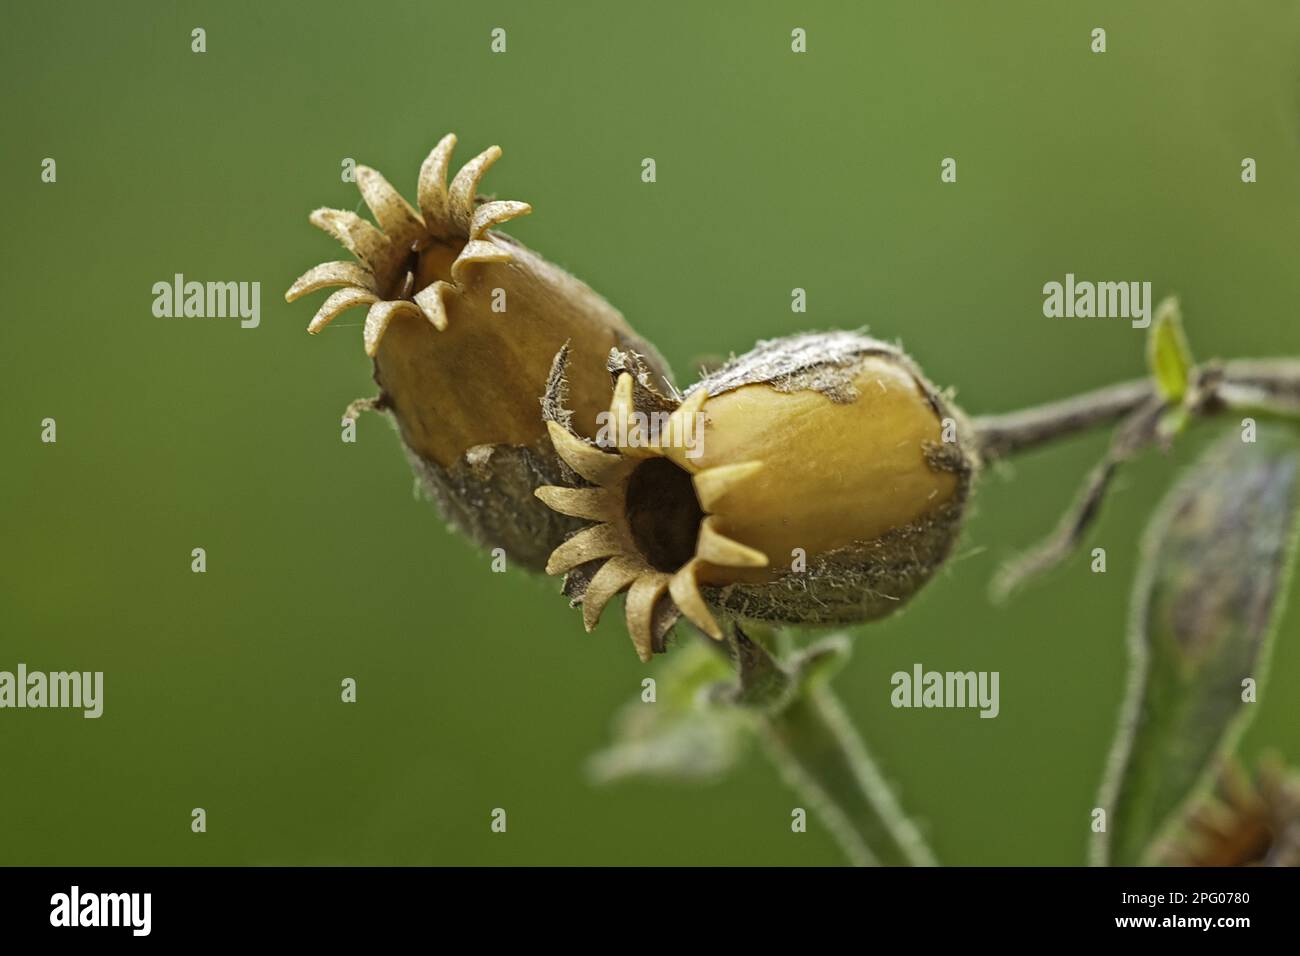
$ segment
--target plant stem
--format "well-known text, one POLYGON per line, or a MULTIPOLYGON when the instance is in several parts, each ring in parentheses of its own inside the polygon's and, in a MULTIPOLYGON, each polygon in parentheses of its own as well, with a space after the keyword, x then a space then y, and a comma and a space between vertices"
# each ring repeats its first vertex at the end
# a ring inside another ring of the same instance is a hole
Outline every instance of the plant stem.
POLYGON ((730 643, 740 682, 730 693, 732 702, 755 712, 766 749, 789 785, 806 798, 854 865, 935 865, 935 857, 912 822, 905 815, 827 682, 830 673, 849 657, 849 643, 842 635, 827 638, 779 663, 772 652, 789 649, 789 636, 752 625, 748 634, 734 627, 730 643))
MULTIPOLYGON (((995 461, 1092 428, 1117 422, 1156 397, 1155 385, 1149 378, 1113 385, 1059 401, 1009 413, 976 417, 973 422, 981 457, 987 462, 995 461)), ((1229 409, 1287 416, 1300 415, 1300 359, 1262 359, 1209 363, 1197 369, 1197 396, 1192 412, 1202 417, 1229 409)))
POLYGON ((905 816, 831 689, 821 685, 798 695, 785 708, 762 718, 763 737, 771 756, 790 785, 812 802, 853 865, 935 866, 935 858, 914 825, 905 816))
POLYGON ((1062 400, 1004 414, 975 417, 973 423, 981 456, 986 461, 998 460, 1077 432, 1118 421, 1139 407, 1154 395, 1154 386, 1148 379, 1114 385, 1062 400))

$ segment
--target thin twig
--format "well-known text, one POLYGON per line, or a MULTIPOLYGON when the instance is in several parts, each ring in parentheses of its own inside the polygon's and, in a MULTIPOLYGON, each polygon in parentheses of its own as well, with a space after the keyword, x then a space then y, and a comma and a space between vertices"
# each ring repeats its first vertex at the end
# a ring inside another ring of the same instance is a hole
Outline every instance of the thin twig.
MULTIPOLYGON (((996 461, 1093 428, 1114 423, 1131 414, 1156 394, 1154 383, 1149 378, 1117 384, 1055 402, 1008 413, 975 417, 973 421, 977 445, 985 462, 996 461)), ((1203 376, 1212 370, 1217 378, 1212 389, 1217 402, 1208 402, 1196 411, 1204 415, 1227 409, 1291 416, 1300 413, 1300 359, 1246 359, 1206 365, 1200 370, 1203 376)))
POLYGON ((819 810, 835 838, 856 865, 935 866, 935 857, 912 822, 906 817, 832 690, 821 685, 795 697, 787 707, 763 720, 763 735, 768 751, 792 787, 803 793, 819 810))
POLYGON ((986 461, 999 460, 1066 436, 1120 420, 1140 407, 1155 394, 1153 384, 1146 379, 1114 385, 1059 401, 1005 414, 981 416, 974 419, 973 424, 981 457, 986 461))
POLYGON ((990 589, 994 602, 1001 602, 1024 582, 1057 565, 1075 550, 1096 518, 1113 479, 1122 465, 1157 440, 1160 418, 1165 409, 1164 403, 1154 395, 1149 395, 1145 403, 1130 413, 1116 433, 1105 456, 1091 471, 1073 505, 1062 517, 1053 533, 1039 545, 1004 566, 995 577, 990 589))
POLYGON ((1166 440, 1184 421, 1208 417, 1227 411, 1259 416, 1300 417, 1300 362, 1291 358, 1207 363, 1192 370, 1190 387, 1177 405, 1164 400, 1151 380, 1127 382, 1030 409, 975 419, 976 443, 985 462, 991 462, 1100 425, 1122 421, 1106 454, 1089 474, 1073 505, 1045 541, 1001 569, 990 587, 994 601, 1004 600, 1014 588, 1060 563, 1074 551, 1097 516, 1111 483, 1121 465, 1155 442, 1166 440), (1168 434, 1161 434, 1166 419, 1178 422, 1168 434))

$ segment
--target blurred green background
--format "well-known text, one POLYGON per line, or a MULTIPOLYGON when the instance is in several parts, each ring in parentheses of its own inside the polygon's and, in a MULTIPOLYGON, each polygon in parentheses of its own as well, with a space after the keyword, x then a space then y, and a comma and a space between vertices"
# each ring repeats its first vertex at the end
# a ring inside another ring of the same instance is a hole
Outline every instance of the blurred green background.
MULTIPOLYGON (((1046 320, 1040 287, 1062 277, 1152 281, 1156 295, 1178 292, 1198 355, 1300 354, 1300 14, 1295 3, 985 4, 909 3, 437 3, 7 4, 3 28, 7 202, 0 534, 0 668, 104 670, 106 714, 96 722, 69 711, 0 711, 0 862, 14 864, 834 864, 841 857, 824 828, 791 834, 793 797, 758 753, 720 786, 588 785, 582 761, 607 741, 610 718, 645 677, 615 612, 590 636, 550 580, 498 574, 412 493, 412 476, 387 423, 363 416, 357 445, 340 443, 338 418, 347 401, 374 393, 355 311, 316 338, 304 331, 320 297, 286 306, 281 293, 301 271, 342 251, 305 219, 317 205, 360 208, 355 185, 339 181, 344 156, 379 168, 413 200, 418 165, 443 132, 460 135, 459 161, 496 142, 505 150, 484 189, 536 207, 508 231, 593 284, 664 350, 685 384, 693 358, 803 329, 864 326, 903 345, 973 413, 1011 409, 1142 374, 1143 335, 1122 321, 1046 320), (194 279, 262 282, 262 327, 241 331, 236 320, 154 318, 151 285, 178 272, 194 279), (939 184, 942 157, 958 159, 958 184, 939 184), (508 809, 509 833, 489 833, 492 808, 508 809), (338 702, 344 676, 359 681, 357 705, 338 702), (489 30, 508 30, 508 53, 489 53, 489 30), (1108 30, 1108 53, 1088 51, 1093 26, 1108 30), (207 548, 208 573, 190 573, 191 548, 207 548), (808 289, 808 314, 789 311, 794 286, 808 289), (190 833, 192 807, 208 810, 208 833, 190 833), (44 417, 58 419, 58 444, 39 442, 44 417), (1239 181, 1244 156, 1258 160, 1259 183, 1239 181), (190 29, 206 28, 208 52, 190 53, 190 29), (790 53, 793 27, 808 30, 808 53, 790 53), (644 156, 657 159, 658 183, 639 181, 644 156), (40 182, 42 158, 57 159, 58 183, 40 182)), ((1166 458, 1152 454, 1128 471, 1092 540, 1109 551, 1109 574, 1092 575, 1081 557, 1003 609, 990 606, 984 589, 998 563, 1048 530, 1106 441, 1097 434, 1033 455, 984 480, 960 555, 902 617, 862 629, 837 687, 855 722, 947 864, 1079 864, 1125 676, 1124 631, 1137 536, 1159 494, 1204 438, 1203 432, 1166 458), (929 668, 1001 671, 1001 715, 891 709, 889 674, 918 662, 929 668)), ((1285 618, 1246 754, 1272 746, 1300 760, 1300 659, 1295 612, 1285 618)))

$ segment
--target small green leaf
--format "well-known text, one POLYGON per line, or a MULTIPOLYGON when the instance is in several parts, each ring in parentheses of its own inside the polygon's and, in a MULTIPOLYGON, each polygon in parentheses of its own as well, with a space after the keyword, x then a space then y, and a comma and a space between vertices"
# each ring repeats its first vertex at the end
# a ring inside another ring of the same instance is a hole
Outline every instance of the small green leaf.
POLYGON ((1193 366, 1193 358, 1183 329, 1179 301, 1174 297, 1166 297, 1157 308, 1148 339, 1148 366, 1161 396, 1171 403, 1181 402, 1187 391, 1193 366))
POLYGON ((1144 560, 1134 589, 1129 692, 1112 752, 1101 803, 1110 809, 1107 830, 1095 848, 1095 861, 1130 866, 1149 860, 1182 807, 1213 778, 1219 759, 1231 750, 1257 704, 1248 701, 1246 687, 1261 688, 1269 657, 1271 635, 1289 582, 1300 490, 1300 444, 1291 428, 1261 426, 1255 443, 1243 443, 1235 429, 1210 448, 1166 498, 1143 539, 1144 560))
POLYGON ((587 770, 596 783, 608 783, 628 778, 645 777, 685 781, 710 781, 727 773, 743 753, 753 731, 751 715, 735 707, 712 702, 712 692, 719 683, 733 679, 731 667, 724 657, 698 640, 675 648, 655 670, 655 702, 648 702, 639 697, 625 705, 616 717, 612 744, 589 758, 587 770))
POLYGON ((805 693, 827 682, 844 667, 850 656, 850 638, 845 634, 832 634, 818 641, 793 657, 787 665, 799 686, 801 691, 805 693))
POLYGON ((1186 407, 1180 405, 1168 409, 1162 413, 1157 423, 1157 437, 1162 444, 1166 445, 1174 438, 1184 432, 1191 421, 1191 415, 1186 407))

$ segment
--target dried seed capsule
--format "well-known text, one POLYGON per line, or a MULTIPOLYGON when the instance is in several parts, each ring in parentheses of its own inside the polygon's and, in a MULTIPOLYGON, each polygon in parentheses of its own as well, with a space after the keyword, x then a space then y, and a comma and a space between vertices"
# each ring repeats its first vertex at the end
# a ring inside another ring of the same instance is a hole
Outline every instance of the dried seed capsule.
POLYGON ((662 647, 662 604, 669 604, 714 638, 722 635, 714 610, 740 618, 801 625, 847 624, 879 618, 901 607, 941 566, 956 539, 977 463, 962 415, 898 348, 855 333, 804 334, 764 343, 701 380, 677 403, 659 396, 625 372, 618 376, 608 421, 615 427, 592 444, 556 423, 549 424, 556 449, 587 486, 540 488, 537 495, 561 513, 598 522, 565 541, 549 559, 548 573, 569 573, 568 591, 581 602, 589 630, 613 595, 627 588, 628 629, 642 660, 662 647))
POLYGON ((531 494, 538 485, 562 477, 538 407, 556 352, 570 342, 574 371, 567 381, 572 426, 582 435, 595 435, 595 417, 608 403, 608 377, 602 366, 611 348, 631 348, 646 358, 661 381, 668 382, 667 366, 609 303, 580 281, 493 227, 532 211, 524 202, 482 200, 476 195, 480 179, 502 152, 495 145, 466 163, 447 186, 447 173, 456 138, 448 133, 433 150, 419 171, 417 211, 376 171, 359 165, 356 182, 379 227, 346 210, 317 209, 310 220, 340 241, 358 261, 323 263, 301 276, 285 294, 288 301, 325 287, 342 286, 327 298, 307 329, 316 334, 349 307, 368 306, 362 337, 381 393, 369 406, 391 413, 413 466, 446 518, 484 547, 503 547, 511 559, 536 569, 576 523, 543 507, 531 494))
POLYGON ((1176 823, 1150 847, 1153 863, 1166 866, 1300 866, 1300 773, 1285 764, 1278 755, 1269 753, 1261 757, 1253 774, 1232 758, 1224 761, 1213 788, 1206 788, 1184 806, 1176 823))

